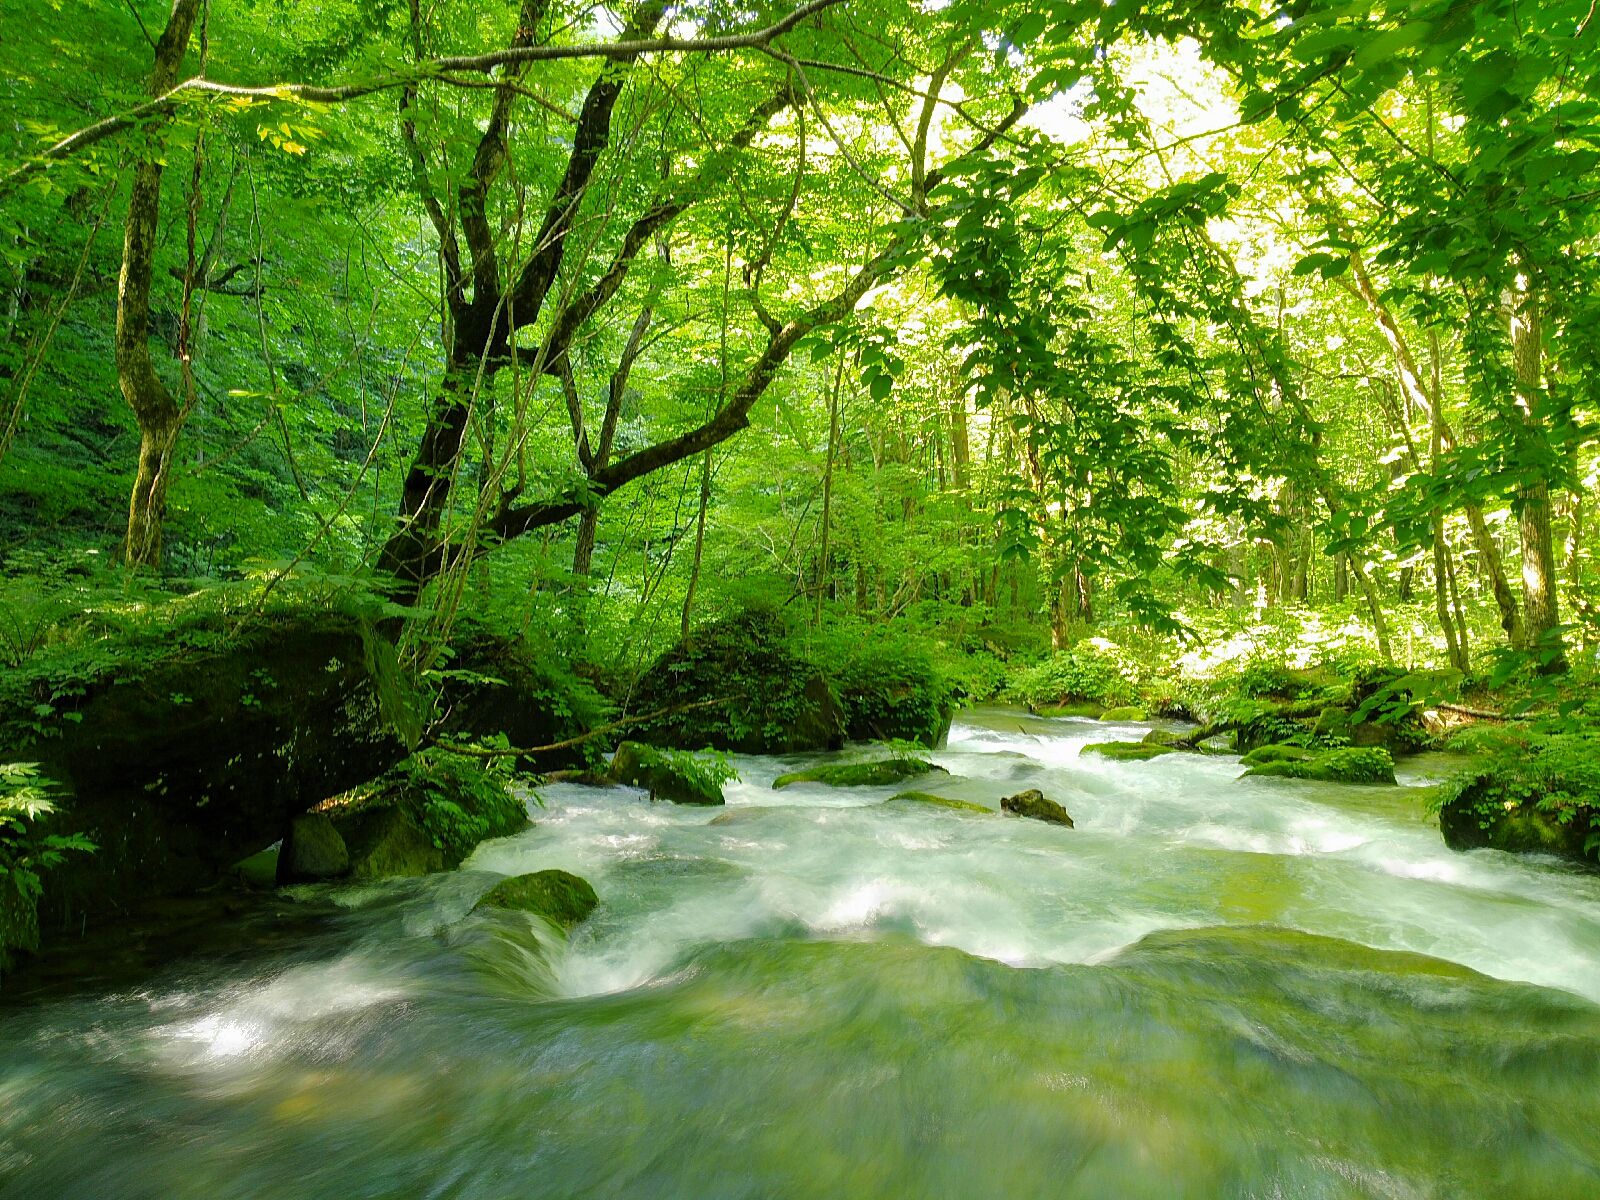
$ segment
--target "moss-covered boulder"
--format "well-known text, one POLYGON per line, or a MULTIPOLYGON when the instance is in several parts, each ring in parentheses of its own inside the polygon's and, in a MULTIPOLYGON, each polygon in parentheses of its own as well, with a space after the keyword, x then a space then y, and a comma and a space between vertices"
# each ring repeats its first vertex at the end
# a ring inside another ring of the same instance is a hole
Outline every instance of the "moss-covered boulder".
POLYGON ((1150 730, 1140 739, 1142 744, 1162 746, 1174 749, 1189 749, 1185 734, 1170 730, 1157 728, 1150 730))
POLYGON ((1488 847, 1509 851, 1545 853, 1593 864, 1600 859, 1600 735, 1587 733, 1540 735, 1515 726, 1462 731, 1451 746, 1473 754, 1473 765, 1442 786, 1439 801, 1440 829, 1448 846, 1458 850, 1488 847))
POLYGON ((689 756, 679 753, 665 752, 637 742, 627 741, 620 744, 613 758, 608 776, 613 782, 647 790, 652 799, 664 799, 676 804, 706 806, 718 806, 726 803, 722 788, 713 775, 695 768, 689 756))
POLYGON ((533 913, 569 930, 586 919, 598 904, 598 897, 592 886, 582 878, 563 870, 551 869, 503 879, 478 900, 474 911, 489 909, 512 910, 533 913))
POLYGON ((292 817, 275 865, 279 884, 326 881, 344 876, 350 870, 350 856, 343 838, 327 815, 320 813, 305 813, 292 817))
POLYGON ((833 764, 780 775, 773 782, 773 789, 781 789, 799 783, 817 783, 832 787, 888 786, 904 779, 932 773, 947 773, 945 769, 927 761, 908 757, 898 757, 854 763, 833 764))
POLYGON ((1306 759, 1283 759, 1266 762, 1248 769, 1242 777, 1260 776, 1289 778, 1348 784, 1396 784, 1393 760, 1386 750, 1379 748, 1359 748, 1351 747, 1317 753, 1306 759))
POLYGON ((860 631, 860 636, 824 638, 814 651, 830 678, 844 710, 847 736, 852 740, 917 742, 932 749, 944 743, 956 708, 954 688, 919 644, 878 627, 860 631))
POLYGON ((1090 743, 1083 746, 1079 752, 1083 755, 1092 755, 1118 761, 1146 761, 1167 754, 1175 752, 1176 747, 1145 741, 1111 741, 1113 742, 1090 743))
POLYGON ((1031 789, 1001 799, 1001 810, 1020 816, 1073 828, 1075 823, 1065 809, 1057 803, 1047 798, 1037 789, 1031 789))
POLYGON ((350 878, 360 880, 424 875, 457 867, 464 857, 447 854, 443 846, 437 845, 410 808, 391 800, 346 812, 333 811, 334 821, 350 851, 350 878))
POLYGON ((1276 762, 1305 761, 1314 757, 1314 752, 1301 746, 1286 744, 1270 744, 1257 747, 1241 757, 1241 766, 1254 767, 1276 762))
POLYGON ((644 711, 681 707, 685 710, 661 717, 640 729, 651 744, 685 749, 711 748, 753 754, 779 754, 842 748, 847 736, 845 713, 829 679, 817 666, 802 659, 790 645, 789 632, 776 613, 753 610, 699 629, 660 658, 642 675, 635 692, 635 707, 644 711), (719 703, 696 708, 708 700, 719 703))
POLYGON ((910 803, 928 805, 958 811, 991 814, 995 811, 984 805, 969 801, 942 796, 924 791, 912 790, 899 793, 888 800, 885 804, 910 803))
POLYGON ((1106 722, 1140 722, 1147 719, 1146 711, 1142 708, 1137 706, 1121 706, 1109 709, 1100 714, 1099 719, 1106 722))

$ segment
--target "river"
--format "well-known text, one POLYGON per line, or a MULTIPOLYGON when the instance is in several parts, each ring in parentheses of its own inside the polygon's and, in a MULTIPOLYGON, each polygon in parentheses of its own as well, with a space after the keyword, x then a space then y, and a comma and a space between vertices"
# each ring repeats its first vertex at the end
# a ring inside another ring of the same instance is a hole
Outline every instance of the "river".
MULTIPOLYGON (((1600 876, 1540 860, 1446 850, 1414 787, 1355 788, 1273 779, 1239 781, 1235 758, 1172 755, 1143 764, 1079 757, 1081 744, 1144 730, 980 708, 962 715, 936 760, 953 773, 936 790, 995 806, 1000 796, 1035 786, 1070 809, 1078 828, 884 801, 895 789, 769 788, 775 774, 830 757, 743 758, 725 810, 652 805, 637 792, 550 785, 527 833, 484 845, 461 872, 302 894, 338 904, 338 914, 292 945, 186 958, 128 987, 78 989, 0 1008, 0 1198, 23 1200, 499 1200, 503 1198, 1084 1198, 1387 1198, 1587 1200, 1600 1196, 1600 876), (523 915, 469 913, 498 875, 550 868, 574 870, 595 884, 602 906, 564 945, 523 915)), ((1403 783, 1426 782, 1424 762, 1402 769, 1403 783)))

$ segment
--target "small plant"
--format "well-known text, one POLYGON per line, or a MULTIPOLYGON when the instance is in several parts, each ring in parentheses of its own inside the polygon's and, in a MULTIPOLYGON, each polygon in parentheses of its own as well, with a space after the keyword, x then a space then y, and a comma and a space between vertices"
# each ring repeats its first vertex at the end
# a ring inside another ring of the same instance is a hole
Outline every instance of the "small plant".
POLYGON ((696 789, 718 793, 725 783, 737 781, 740 777, 728 754, 709 748, 697 752, 673 750, 635 742, 637 762, 646 769, 666 769, 696 789))
POLYGON ((402 798, 432 842, 454 860, 462 859, 483 839, 515 833, 527 823, 525 800, 512 790, 514 759, 509 755, 462 754, 457 751, 503 751, 509 746, 503 734, 463 747, 440 746, 415 753, 395 768, 402 798))

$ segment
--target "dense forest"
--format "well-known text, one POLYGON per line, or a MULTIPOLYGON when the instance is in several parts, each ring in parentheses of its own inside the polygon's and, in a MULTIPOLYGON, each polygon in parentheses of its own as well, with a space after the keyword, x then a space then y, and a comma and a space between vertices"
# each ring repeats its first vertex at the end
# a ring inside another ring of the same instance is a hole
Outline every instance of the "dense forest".
MULTIPOLYGON (((885 785, 927 772, 962 707, 1010 705, 1021 721, 1100 729, 1089 751, 1136 772, 1237 754, 1278 788, 1394 781, 1397 757, 1446 754, 1402 803, 1455 850, 1554 854, 1577 879, 1600 855, 1600 47, 1589 1, 785 0, 583 3, 566 0, 10 0, 0 21, 0 722, 0 966, 81 938, 157 898, 309 880, 409 877, 453 868, 539 817, 542 788, 634 784, 655 798, 719 805, 754 756, 846 753, 798 782, 885 785)), ((584 879, 551 871, 498 900, 575 923, 596 903, 584 879)), ((1072 824, 1059 805, 1001 807, 1072 824)))
POLYGON ((0 1031, 0 1197, 975 1197, 1575 1197, 1600 1194, 1594 1090, 1600 1035, 1600 18, 1589 0, 5 0, 0 17, 0 1031))

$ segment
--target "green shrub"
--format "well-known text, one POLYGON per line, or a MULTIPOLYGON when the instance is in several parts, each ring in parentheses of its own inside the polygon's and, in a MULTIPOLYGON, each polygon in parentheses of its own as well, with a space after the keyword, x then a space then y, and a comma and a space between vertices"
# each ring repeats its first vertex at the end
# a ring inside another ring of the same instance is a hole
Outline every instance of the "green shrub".
POLYGON ((1114 653, 1084 643, 1054 654, 1043 662, 1014 676, 1009 693, 1016 699, 1032 707, 1053 706, 1075 703, 1099 704, 1102 709, 1127 705, 1137 699, 1137 690, 1124 665, 1114 653))
POLYGON ((68 852, 93 852, 95 845, 79 834, 41 834, 35 825, 58 810, 49 795, 50 783, 40 774, 38 763, 0 763, 0 968, 9 965, 11 952, 38 949, 38 905, 43 892, 43 875, 63 862, 68 852))
MULTIPOLYGON (((388 778, 399 803, 408 810, 435 845, 454 863, 463 860, 482 840, 516 833, 527 826, 526 801, 512 790, 514 760, 509 756, 481 756, 476 753, 457 753, 443 746, 417 752, 395 767, 388 778)), ((473 752, 505 749, 504 737, 461 748, 473 752)))
POLYGON ((1450 747, 1477 755, 1475 766, 1449 780, 1434 799, 1448 836, 1465 844, 1503 844, 1503 849, 1568 849, 1590 858, 1600 858, 1600 734, 1575 732, 1543 735, 1521 727, 1473 727, 1454 736, 1450 747), (1522 832, 1509 836, 1501 829, 1509 823, 1521 827, 1522 832), (1536 844, 1517 844, 1533 838, 1536 844))
POLYGON ((899 740, 920 742, 924 747, 937 745, 946 734, 956 703, 956 690, 918 639, 880 627, 862 627, 851 624, 808 639, 803 650, 828 674, 844 710, 847 735, 853 740, 899 740))

